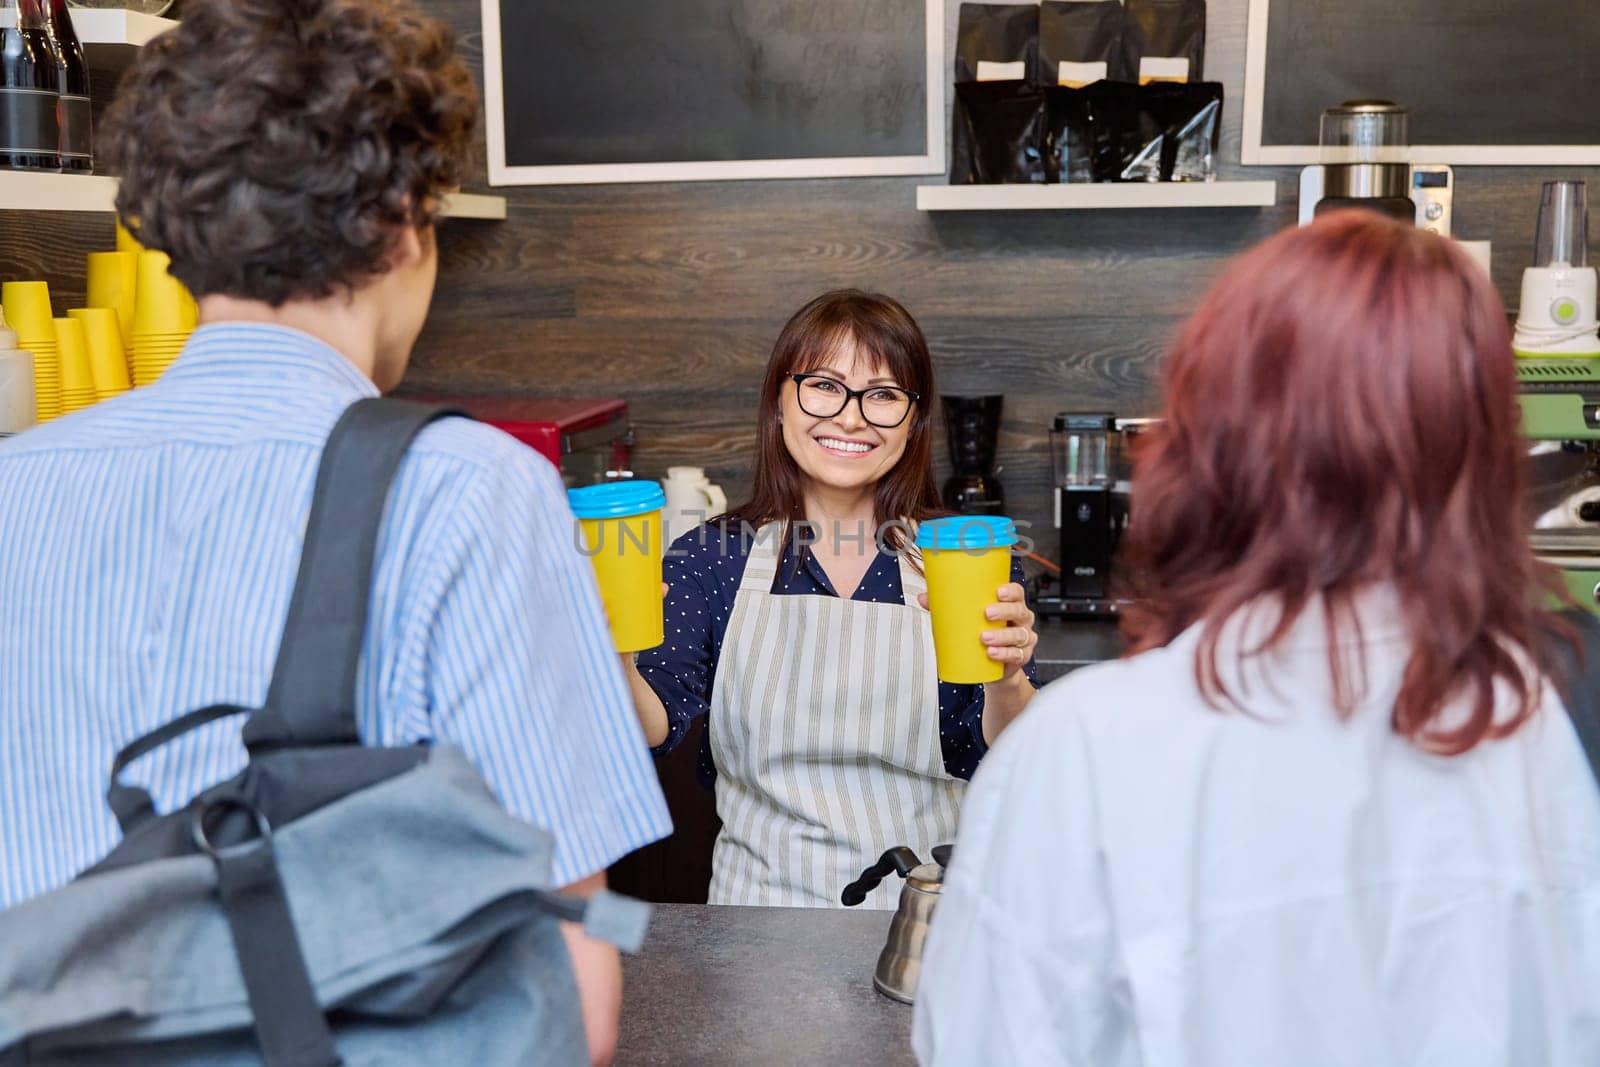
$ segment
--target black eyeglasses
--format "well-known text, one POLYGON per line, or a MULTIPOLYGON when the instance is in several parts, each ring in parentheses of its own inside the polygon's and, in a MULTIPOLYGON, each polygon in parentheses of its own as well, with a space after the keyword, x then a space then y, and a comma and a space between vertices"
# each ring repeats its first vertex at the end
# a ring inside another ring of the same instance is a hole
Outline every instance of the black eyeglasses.
POLYGON ((879 428, 894 428, 900 426, 909 414, 913 403, 920 399, 919 394, 896 386, 871 386, 863 390, 852 390, 833 378, 821 374, 797 373, 788 376, 797 384, 797 398, 802 411, 815 418, 833 418, 843 412, 851 400, 856 400, 864 421, 879 428))

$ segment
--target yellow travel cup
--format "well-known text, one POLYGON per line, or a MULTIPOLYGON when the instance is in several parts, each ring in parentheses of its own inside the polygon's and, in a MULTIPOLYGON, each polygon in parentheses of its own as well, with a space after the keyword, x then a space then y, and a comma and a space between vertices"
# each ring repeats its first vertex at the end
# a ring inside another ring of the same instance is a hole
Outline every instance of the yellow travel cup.
POLYGON ((927 584, 939 680, 952 683, 971 684, 999 681, 1004 675, 1004 665, 990 658, 981 633, 1003 626, 986 618, 986 609, 997 602, 999 589, 1010 581, 1012 548, 1018 541, 1013 520, 988 516, 955 516, 923 522, 917 530, 916 544, 921 553, 927 584))
POLYGON ((615 646, 619 652, 635 652, 659 646, 664 640, 663 599, 661 593, 663 553, 661 511, 666 502, 665 493, 657 482, 628 480, 574 489, 568 495, 571 507, 582 528, 582 548, 593 566, 615 646))

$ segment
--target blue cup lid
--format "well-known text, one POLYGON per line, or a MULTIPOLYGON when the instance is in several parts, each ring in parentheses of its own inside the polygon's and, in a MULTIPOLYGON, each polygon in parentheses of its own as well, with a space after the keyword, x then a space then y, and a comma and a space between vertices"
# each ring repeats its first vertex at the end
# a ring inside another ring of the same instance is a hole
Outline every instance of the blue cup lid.
POLYGON ((568 493, 569 504, 575 516, 580 519, 603 519, 622 518, 660 510, 665 506, 666 497, 658 482, 644 480, 625 480, 571 489, 568 493))
POLYGON ((1013 546, 1019 542, 1014 522, 1010 517, 959 515, 925 521, 919 525, 916 538, 916 546, 922 549, 980 551, 989 549, 1013 546))

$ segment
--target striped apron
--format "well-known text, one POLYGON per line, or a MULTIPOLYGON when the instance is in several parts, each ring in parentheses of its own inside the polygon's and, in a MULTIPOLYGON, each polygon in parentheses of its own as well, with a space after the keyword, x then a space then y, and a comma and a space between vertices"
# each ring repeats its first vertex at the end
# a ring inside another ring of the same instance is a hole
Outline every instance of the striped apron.
MULTIPOLYGON (((711 904, 838 907, 840 891, 890 847, 908 845, 926 862, 934 845, 953 841, 965 783, 944 770, 931 621, 915 599, 927 586, 905 555, 899 563, 906 604, 867 603, 820 595, 774 595, 771 590, 780 558, 781 526, 764 527, 749 555, 716 668, 709 714, 710 740, 717 771, 716 802, 724 826, 714 846, 711 904)), ((900 887, 896 879, 870 894, 864 906, 889 909, 897 903, 900 887)))

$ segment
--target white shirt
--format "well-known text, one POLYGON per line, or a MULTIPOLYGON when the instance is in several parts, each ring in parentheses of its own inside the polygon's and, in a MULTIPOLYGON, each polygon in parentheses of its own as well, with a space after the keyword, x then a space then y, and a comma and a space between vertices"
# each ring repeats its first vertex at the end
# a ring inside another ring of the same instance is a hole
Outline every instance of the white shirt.
POLYGON ((1045 689, 981 765, 965 803, 953 864, 928 942, 915 1013, 914 1046, 923 1063, 1197 1067, 1438 1065, 1442 1067, 1594 1067, 1600 1063, 1600 795, 1570 720, 1550 686, 1537 716, 1514 735, 1451 759, 1429 754, 1392 732, 1389 719, 1408 649, 1389 602, 1377 611, 1362 607, 1368 693, 1348 722, 1333 713, 1326 632, 1316 606, 1299 618, 1267 671, 1251 669, 1246 713, 1209 709, 1194 680, 1195 629, 1163 649, 1079 671, 1045 689))

